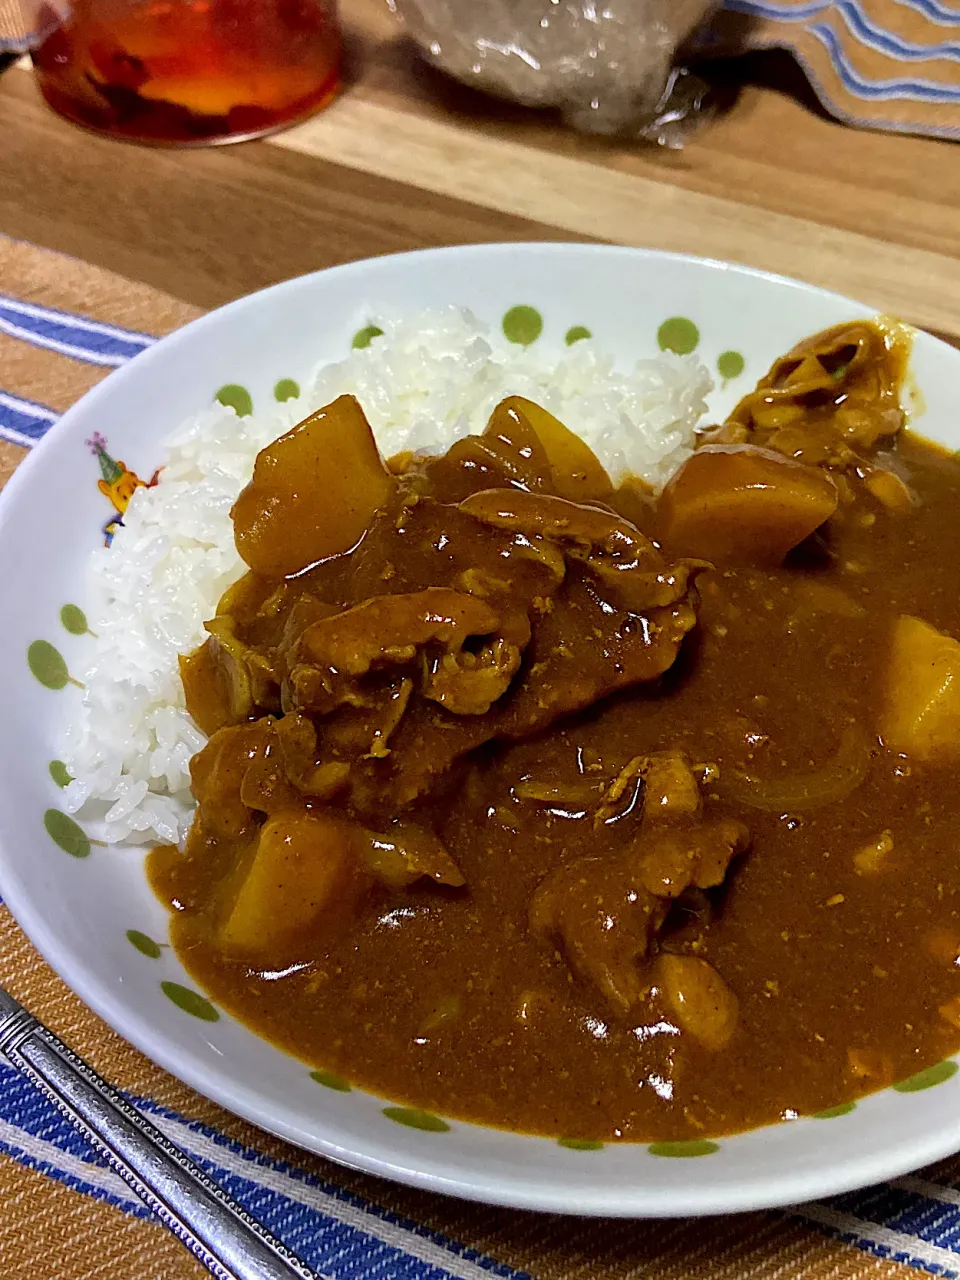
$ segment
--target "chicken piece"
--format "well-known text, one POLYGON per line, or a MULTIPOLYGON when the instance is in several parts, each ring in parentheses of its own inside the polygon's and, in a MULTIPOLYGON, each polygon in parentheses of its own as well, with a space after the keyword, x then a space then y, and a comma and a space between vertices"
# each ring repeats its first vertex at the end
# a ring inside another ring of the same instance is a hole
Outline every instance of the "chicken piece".
POLYGON ((836 483, 826 471, 800 463, 772 450, 745 444, 708 446, 698 449, 674 474, 661 495, 659 510, 663 542, 675 555, 706 556, 718 567, 747 566, 772 569, 782 563, 786 555, 834 514, 839 501, 836 483))
POLYGON ((263 813, 269 816, 285 811, 299 808, 303 801, 300 790, 293 784, 287 774, 283 757, 279 747, 279 735, 275 731, 266 742, 265 748, 254 755, 243 775, 240 785, 240 799, 254 813, 263 813))
MULTIPOLYGON (((385 812, 398 814, 419 800, 455 783, 457 763, 472 751, 497 736, 493 716, 461 716, 455 722, 443 707, 424 699, 415 699, 392 737, 390 756, 384 759, 366 756, 352 766, 350 800, 356 811, 372 823, 385 812)), ((341 712, 327 730, 337 742, 342 741, 341 712)))
POLYGON ((350 763, 340 760, 320 760, 316 728, 308 717, 298 714, 288 714, 276 722, 275 732, 285 775, 298 792, 316 801, 328 800, 343 790, 349 780, 350 763))
POLYGON ((511 640, 502 632, 476 651, 463 650, 458 653, 444 653, 431 663, 423 688, 423 696, 438 703, 455 715, 484 715, 507 691, 521 664, 522 656, 531 636, 531 625, 526 615, 517 614, 511 640))
MULTIPOLYGON (((460 509, 495 528, 515 531, 533 545, 558 545, 570 566, 583 565, 578 574, 569 567, 564 583, 563 608, 550 609, 539 621, 534 633, 530 669, 538 687, 535 694, 539 708, 551 711, 552 717, 581 708, 619 688, 657 677, 671 666, 684 635, 696 624, 690 588, 694 577, 706 563, 683 561, 668 566, 652 543, 625 519, 611 512, 544 495, 492 489, 475 495, 460 504, 460 509), (599 679, 596 669, 600 658, 612 660, 599 679)), ((512 704, 518 722, 525 726, 531 709, 521 694, 512 704)))
POLYGON ((200 808, 205 834, 217 838, 241 840, 251 833, 257 822, 253 807, 245 803, 241 794, 243 781, 249 769, 266 755, 273 738, 275 721, 268 716, 257 721, 219 729, 192 759, 190 765, 192 790, 200 808))
MULTIPOLYGON (((674 566, 669 572, 652 543, 621 515, 593 506, 583 505, 550 495, 520 493, 507 490, 488 490, 471 495, 460 504, 460 509, 488 525, 559 544, 568 557, 584 562, 603 583, 643 595, 646 605, 665 605, 676 599, 678 579, 684 566, 674 566)), ((687 585, 684 577, 681 590, 687 585)))
POLYGON ((560 497, 579 503, 607 502, 613 493, 613 486, 607 473, 593 451, 582 439, 541 406, 520 396, 509 396, 495 407, 485 434, 494 432, 502 438, 512 438, 519 429, 528 428, 534 432, 546 455, 552 475, 553 487, 560 497))
POLYGON ((596 506, 579 504, 557 496, 491 489, 475 493, 460 503, 460 510, 493 527, 551 539, 565 545, 571 553, 589 554, 596 548, 622 562, 635 564, 639 555, 655 566, 659 559, 651 543, 622 517, 596 506))
POLYGON ((960 642, 919 619, 905 615, 895 622, 878 729, 883 740, 890 749, 926 762, 952 762, 960 758, 960 642))
POLYGON ((652 896, 639 885, 635 869, 619 860, 582 858, 560 867, 543 881, 532 898, 529 917, 531 930, 558 942, 571 971, 586 984, 597 989, 610 1009, 626 1017, 641 999, 644 982, 639 964, 647 955, 670 907, 669 900, 652 896))
POLYGON ((351 396, 343 396, 316 412, 257 455, 252 480, 238 497, 231 513, 238 552, 251 569, 264 578, 276 579, 300 572, 312 564, 350 550, 365 533, 377 509, 385 505, 398 484, 385 465, 359 403, 351 396))
POLYGON ((624 810, 634 806, 639 788, 643 786, 643 815, 645 820, 666 821, 699 816, 702 805, 697 777, 684 752, 664 752, 646 756, 636 756, 627 763, 604 794, 595 816, 595 827, 621 816, 624 810))
MULTIPOLYGON (((665 606, 644 607, 638 598, 629 608, 620 604, 614 592, 598 592, 586 571, 572 572, 554 608, 539 618, 525 656, 526 679, 517 682, 490 722, 493 737, 522 739, 548 727, 560 717, 575 713, 622 689, 656 679, 672 666, 684 638, 696 624, 696 614, 689 585, 674 584, 675 602, 665 606)), ((658 587, 654 598, 663 598, 658 587)))
POLYGON ((464 498, 480 489, 505 487, 533 492, 552 492, 553 475, 545 448, 528 418, 517 413, 501 412, 499 406, 494 411, 482 435, 469 435, 456 442, 442 457, 427 459, 422 465, 422 470, 429 483, 440 479, 446 497, 464 498))
POLYGON ((597 989, 615 1013, 628 1015, 650 983, 639 963, 655 951, 657 939, 673 902, 691 886, 704 889, 720 884, 733 857, 749 845, 745 826, 732 820, 720 820, 706 824, 666 829, 642 835, 622 856, 610 858, 596 857, 578 859, 560 867, 543 881, 533 896, 529 919, 533 931, 558 941, 567 962, 576 976, 597 989))
POLYGON ((661 953, 654 962, 652 974, 655 987, 679 1025, 709 1050, 717 1051, 726 1047, 734 1035, 739 1018, 738 1000, 721 976, 709 963, 695 956, 661 953))
POLYGON ((653 834, 648 830, 637 846, 640 880, 645 889, 656 896, 675 899, 691 887, 703 890, 716 887, 722 883, 733 858, 749 847, 749 834, 745 825, 735 819, 721 818, 664 829, 653 834))
POLYGON ((640 771, 644 781, 644 817, 646 821, 673 822, 698 816, 702 808, 702 800, 697 775, 685 753, 678 751, 665 751, 643 758, 640 771))
POLYGON ((180 675, 188 711, 200 729, 209 737, 222 727, 244 723, 255 710, 279 712, 278 676, 266 654, 246 642, 241 633, 242 620, 256 616, 272 592, 272 586, 248 572, 226 591, 218 604, 216 616, 204 624, 210 638, 192 654, 179 656, 180 675))
POLYGON ((306 794, 312 801, 328 799, 345 786, 350 767, 343 762, 315 763, 316 733, 309 721, 287 716, 280 720, 265 716, 259 720, 220 729, 191 761, 192 788, 204 819, 206 834, 217 838, 241 838, 258 822, 258 816, 300 807, 306 794), (299 754, 290 747, 296 740, 299 754))
POLYGON ((775 364, 754 390, 739 402, 725 425, 700 433, 700 445, 752 445, 766 448, 798 462, 832 472, 837 482, 840 508, 866 493, 891 512, 905 512, 913 506, 913 495, 900 478, 876 464, 873 455, 878 448, 888 446, 906 422, 900 395, 911 339, 909 329, 893 321, 857 322, 839 325, 804 340, 775 364))
MULTIPOLYGON (((683 753, 667 752, 630 761, 607 791, 599 809, 604 822, 617 822, 634 811, 637 783, 643 786, 642 816, 638 835, 613 856, 581 858, 563 865, 546 877, 534 894, 530 911, 531 929, 557 942, 573 974, 597 989, 614 1012, 626 1016, 650 987, 651 977, 641 963, 656 954, 660 934, 673 903, 689 890, 702 891, 721 884, 734 857, 750 845, 746 826, 732 819, 703 820, 695 773, 683 753)), ((704 973, 691 969, 687 981, 699 1020, 707 1022, 710 1003, 694 993, 707 988, 704 973)), ((718 1010, 716 1020, 719 1027, 723 1010, 730 1019, 730 1000, 723 1001, 722 980, 714 974, 716 981, 710 989, 718 1010)), ((701 1036, 719 1047, 723 1038, 718 1028, 706 1029, 701 1036)), ((682 973, 675 965, 664 975, 676 986, 682 973)))
MULTIPOLYGON (((281 606, 280 613, 281 622, 279 633, 275 634, 277 667, 282 678, 289 679, 291 659, 295 659, 297 642, 302 634, 313 624, 338 615, 343 611, 338 605, 317 599, 304 591, 292 602, 281 606)), ((289 590, 292 584, 284 583, 280 590, 289 590)))
POLYGON ((594 819, 595 830, 635 813, 642 793, 640 832, 624 852, 644 889, 655 896, 674 900, 691 888, 703 890, 721 885, 733 857, 749 848, 749 833, 741 821, 725 818, 703 820, 699 773, 706 773, 710 766, 693 767, 684 752, 668 751, 635 757, 627 763, 603 796, 594 819))
MULTIPOLYGON (((872 450, 880 440, 893 438, 906 421, 899 399, 904 367, 910 344, 909 330, 896 322, 874 323, 856 321, 833 327, 805 339, 774 363, 769 372, 735 408, 728 422, 742 425, 752 432, 775 432, 798 422, 810 407, 823 410, 818 422, 858 449, 872 450)), ((760 440, 777 449, 775 442, 760 440)))
POLYGON ((475 595, 496 607, 509 605, 513 608, 550 597, 565 578, 566 566, 562 552, 558 547, 534 548, 524 535, 492 530, 450 503, 438 501, 421 489, 429 484, 427 475, 413 476, 402 502, 379 514, 359 547, 342 564, 349 573, 337 597, 344 606, 385 594, 415 593, 429 587, 444 587, 475 595))
POLYGON ((390 738, 403 719, 414 691, 414 681, 409 678, 403 678, 391 684, 387 698, 373 730, 367 756, 374 759, 382 759, 390 753, 390 738))
POLYGON ((262 955, 275 962, 307 927, 316 926, 323 916, 331 918, 331 927, 350 919, 367 882, 356 853, 353 823, 325 814, 290 811, 274 815, 259 832, 250 864, 245 871, 232 906, 220 930, 220 940, 225 949, 253 958, 262 955))
POLYGON ((508 692, 482 719, 473 718, 452 735, 448 721, 420 702, 412 706, 394 737, 391 775, 379 774, 360 784, 372 800, 379 786, 382 801, 401 807, 426 794, 462 755, 494 739, 523 739, 547 728, 559 718, 581 710, 617 691, 658 678, 674 663, 682 641, 697 623, 691 588, 676 585, 677 599, 671 606, 643 609, 622 607, 613 592, 599 592, 584 569, 572 570, 550 609, 537 618, 521 671, 508 692))
POLYGON ((457 652, 470 636, 482 636, 494 631, 499 621, 498 615, 485 603, 465 594, 441 587, 429 587, 417 593, 376 597, 312 625, 300 637, 299 646, 302 656, 336 673, 354 677, 363 676, 376 667, 409 663, 415 658, 419 647, 435 641, 447 652, 457 652))
POLYGON ((448 588, 431 587, 417 593, 379 596, 308 626, 295 646, 301 660, 292 668, 291 681, 297 704, 316 714, 327 714, 346 702, 356 702, 356 680, 373 670, 413 664, 422 648, 432 644, 438 648, 437 668, 428 675, 425 692, 457 713, 482 714, 505 691, 519 666, 522 650, 530 636, 525 617, 521 626, 513 628, 513 639, 496 635, 476 653, 463 649, 470 638, 492 636, 501 621, 497 612, 483 601, 448 588))
POLYGON ((686 596, 694 575, 710 565, 704 560, 682 560, 668 566, 652 543, 624 517, 600 508, 578 504, 550 495, 515 493, 503 490, 491 490, 471 495, 459 508, 494 528, 514 531, 528 539, 532 551, 557 546, 568 561, 581 563, 598 585, 614 593, 623 607, 635 611, 668 608, 686 596))
POLYGON ((252 708, 271 711, 279 709, 279 678, 270 656, 261 650, 247 643, 240 637, 237 617, 217 612, 217 616, 203 624, 205 629, 216 642, 221 663, 228 667, 228 677, 244 690, 244 696, 249 698, 252 708))

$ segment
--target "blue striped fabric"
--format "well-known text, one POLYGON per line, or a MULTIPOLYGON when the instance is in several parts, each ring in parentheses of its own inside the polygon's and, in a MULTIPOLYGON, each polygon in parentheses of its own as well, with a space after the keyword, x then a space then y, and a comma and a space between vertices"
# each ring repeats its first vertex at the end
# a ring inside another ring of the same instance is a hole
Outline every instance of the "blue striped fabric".
MULTIPOLYGON (((485 1280, 492 1275, 507 1280, 530 1280, 530 1276, 284 1161, 276 1160, 149 1100, 131 1097, 130 1101, 314 1268, 339 1280, 379 1276, 408 1280, 485 1280)), ((960 1193, 948 1187, 909 1178, 814 1204, 799 1206, 788 1214, 878 1258, 900 1262, 934 1275, 960 1280, 960 1193)), ((68 1187, 136 1217, 150 1216, 115 1175, 100 1163, 66 1119, 23 1078, 7 1068, 0 1068, 0 1152, 68 1187)))
POLYGON ((736 53, 745 49, 787 48, 796 56, 826 108, 845 122, 883 129, 960 139, 960 74, 953 67, 960 62, 960 4, 937 0, 724 0, 724 9, 731 15, 741 15, 724 37, 719 22, 704 52, 736 53))
POLYGON ((913 9, 936 22, 954 26, 957 22, 957 12, 955 6, 940 0, 896 0, 896 2, 913 9))
POLYGON ((960 79, 955 88, 932 80, 903 78, 887 78, 880 80, 871 80, 859 75, 831 27, 818 23, 809 28, 821 41, 831 55, 845 86, 861 98, 882 100, 908 97, 916 100, 937 103, 960 103, 960 79))
MULTIPOLYGON (((0 294, 0 332, 29 344, 86 364, 109 368, 118 367, 157 341, 154 336, 95 321, 85 316, 27 302, 0 294)), ((25 448, 31 448, 57 420, 59 413, 47 406, 0 389, 0 438, 25 448)))
MULTIPOLYGON (((752 16, 793 23, 804 22, 831 12, 839 14, 850 32, 866 47, 874 48, 899 60, 923 60, 942 59, 960 61, 960 39, 947 39, 933 44, 922 44, 907 40, 878 25, 863 10, 857 0, 814 0, 810 3, 785 9, 782 4, 765 0, 725 0, 724 7, 729 10, 752 16)), ((935 6, 939 11, 938 20, 954 33, 960 28, 960 10, 949 10, 944 6, 935 6)), ((929 0, 897 0, 905 5, 921 10, 927 10, 929 0)), ((959 83, 952 97, 960 96, 959 83)))
MULTIPOLYGON (((804 21, 830 10, 842 11, 850 15, 851 23, 864 31, 879 33, 898 50, 909 47, 909 43, 878 27, 864 12, 859 0, 811 0, 806 4, 797 4, 786 7, 778 0, 724 0, 724 7, 778 20, 794 22, 804 21)), ((898 4, 918 12, 949 28, 955 28, 958 24, 958 12, 955 7, 933 0, 890 0, 891 4, 898 4)))
MULTIPOLYGON (((129 1099, 249 1210, 316 1269, 340 1280, 380 1276, 406 1280, 483 1280, 494 1275, 509 1280, 530 1280, 524 1274, 285 1162, 273 1160, 208 1128, 143 1099, 129 1099)), ((0 1149, 19 1162, 79 1192, 110 1204, 124 1213, 147 1218, 149 1213, 133 1198, 120 1179, 104 1168, 67 1119, 41 1096, 27 1080, 8 1068, 0 1068, 0 1149)))
POLYGON ((0 437, 20 446, 29 448, 39 440, 57 419, 58 415, 50 408, 0 390, 0 437))
MULTIPOLYGON (((855 0, 839 0, 831 6, 842 16, 847 27, 863 44, 889 54, 901 60, 928 60, 934 58, 960 61, 960 42, 948 40, 932 45, 926 45, 904 39, 879 26, 864 14, 855 0)), ((959 18, 954 14, 952 26, 956 29, 959 18)))
POLYGON ((153 337, 98 322, 83 316, 68 313, 0 295, 0 331, 10 336, 85 363, 111 367, 119 366, 154 342, 153 337))
MULTIPOLYGON (((957 57, 957 43, 949 39, 928 44, 911 42, 880 26, 865 12, 858 0, 810 0, 810 3, 785 6, 777 0, 724 0, 724 7, 730 10, 786 22, 804 22, 832 11, 840 13, 850 29, 862 38, 863 42, 900 57, 914 53, 925 57, 957 57)), ((954 32, 960 24, 960 12, 955 8, 929 0, 890 0, 921 13, 954 32)))

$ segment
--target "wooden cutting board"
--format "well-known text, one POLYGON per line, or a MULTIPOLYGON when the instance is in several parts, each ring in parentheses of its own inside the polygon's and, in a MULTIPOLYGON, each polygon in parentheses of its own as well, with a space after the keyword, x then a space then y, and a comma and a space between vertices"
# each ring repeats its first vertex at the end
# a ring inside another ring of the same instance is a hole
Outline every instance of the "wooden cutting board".
POLYGON ((455 84, 424 65, 382 0, 344 0, 342 7, 349 54, 346 84, 339 99, 314 119, 264 142, 197 151, 149 150, 111 143, 67 126, 44 107, 26 69, 13 68, 0 78, 0 231, 64 250, 206 307, 289 275, 368 255, 436 244, 525 239, 597 239, 735 260, 838 290, 960 343, 960 148, 949 142, 851 129, 823 115, 789 61, 739 60, 725 73, 734 102, 678 152, 572 134, 551 115, 505 105, 455 84))

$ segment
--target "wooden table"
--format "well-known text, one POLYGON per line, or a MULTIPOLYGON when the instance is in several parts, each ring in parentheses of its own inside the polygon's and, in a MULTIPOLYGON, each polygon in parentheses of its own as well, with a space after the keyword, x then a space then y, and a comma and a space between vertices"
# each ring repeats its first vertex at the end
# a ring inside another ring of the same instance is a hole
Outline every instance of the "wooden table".
MULTIPOLYGON (((960 342, 960 151, 952 143, 855 131, 822 116, 810 101, 758 83, 744 84, 732 106, 678 153, 571 135, 552 117, 497 104, 448 82, 421 64, 380 0, 343 0, 350 55, 348 83, 340 99, 314 120, 267 141, 210 150, 172 151, 135 148, 98 139, 61 122, 43 105, 27 71, 17 66, 0 76, 0 232, 74 254, 206 308, 291 275, 361 257, 438 244, 521 239, 592 239, 658 247, 736 260, 838 289, 960 342)), ((752 58, 724 77, 735 86, 741 73, 783 84, 787 63, 752 58)))

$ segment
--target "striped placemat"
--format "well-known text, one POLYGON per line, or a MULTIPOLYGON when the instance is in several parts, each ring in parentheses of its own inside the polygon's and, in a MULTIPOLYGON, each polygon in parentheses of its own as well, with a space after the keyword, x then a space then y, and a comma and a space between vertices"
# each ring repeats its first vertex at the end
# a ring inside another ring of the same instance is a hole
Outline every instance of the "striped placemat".
MULTIPOLYGON (((347 1171, 271 1138, 218 1108, 156 1067, 102 1024, 48 968, 0 904, 0 980, 97 1068, 308 1262, 336 1280, 477 1280, 494 1275, 509 1280, 674 1280, 703 1276, 723 1280, 847 1280, 904 1278, 918 1271, 960 1278, 960 1161, 954 1160, 891 1184, 786 1211, 707 1220, 639 1223, 565 1219, 473 1205, 391 1185, 347 1171)), ((34 1275, 47 1280, 199 1280, 199 1265, 133 1201, 124 1185, 87 1150, 68 1123, 17 1074, 0 1068, 0 1279, 34 1275)), ((0 484, 70 404, 104 376, 198 312, 174 299, 77 261, 0 237, 0 484)))
POLYGON ((825 108, 845 123, 877 129, 960 139, 960 4, 955 0, 724 0, 724 13, 706 32, 700 49, 719 55, 739 52, 745 49, 785 48, 796 57, 825 108))

